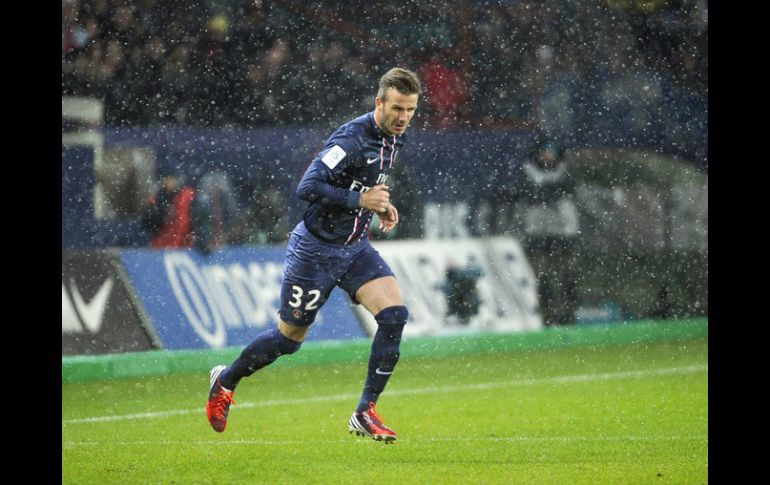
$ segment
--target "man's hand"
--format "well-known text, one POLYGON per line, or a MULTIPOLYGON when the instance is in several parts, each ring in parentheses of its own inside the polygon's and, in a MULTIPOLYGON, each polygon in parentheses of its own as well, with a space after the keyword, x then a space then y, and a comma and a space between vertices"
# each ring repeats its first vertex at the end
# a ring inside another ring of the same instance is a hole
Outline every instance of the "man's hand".
POLYGON ((381 214, 387 211, 390 206, 389 197, 389 187, 383 184, 378 184, 367 191, 362 193, 360 199, 360 205, 364 208, 375 212, 381 214))
POLYGON ((379 228, 384 232, 388 232, 397 224, 399 220, 398 216, 398 212, 395 206, 389 205, 387 211, 377 214, 380 219, 380 223, 379 228))

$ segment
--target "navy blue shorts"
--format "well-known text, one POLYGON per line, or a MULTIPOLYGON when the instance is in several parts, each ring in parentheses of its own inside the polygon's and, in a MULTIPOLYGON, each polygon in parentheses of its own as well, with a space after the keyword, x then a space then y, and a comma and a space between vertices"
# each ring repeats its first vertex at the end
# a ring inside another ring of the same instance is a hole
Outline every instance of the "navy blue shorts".
POLYGON ((314 236, 301 221, 292 231, 285 254, 283 283, 281 289, 281 307, 279 313, 281 320, 299 326, 307 326, 313 323, 318 311, 325 303, 335 286, 338 286, 348 293, 353 303, 358 303, 355 299, 355 293, 364 283, 377 278, 394 275, 391 269, 367 239, 345 246, 325 242, 314 236))

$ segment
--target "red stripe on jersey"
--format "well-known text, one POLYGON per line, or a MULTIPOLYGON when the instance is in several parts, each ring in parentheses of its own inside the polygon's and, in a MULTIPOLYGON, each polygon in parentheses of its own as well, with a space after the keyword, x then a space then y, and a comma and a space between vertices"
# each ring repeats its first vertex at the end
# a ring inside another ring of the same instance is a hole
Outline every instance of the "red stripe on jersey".
POLYGON ((386 141, 384 137, 382 141, 383 142, 383 146, 381 147, 380 156, 380 170, 384 169, 383 168, 384 160, 384 150, 386 146, 386 141))
POLYGON ((364 209, 362 207, 358 212, 358 213, 355 219, 354 224, 353 231, 345 242, 345 245, 349 244, 351 240, 355 234, 356 233, 360 218, 364 209))
POLYGON ((389 168, 392 168, 393 160, 394 162, 394 157, 396 142, 396 137, 394 134, 393 139, 393 143, 391 152, 389 168))

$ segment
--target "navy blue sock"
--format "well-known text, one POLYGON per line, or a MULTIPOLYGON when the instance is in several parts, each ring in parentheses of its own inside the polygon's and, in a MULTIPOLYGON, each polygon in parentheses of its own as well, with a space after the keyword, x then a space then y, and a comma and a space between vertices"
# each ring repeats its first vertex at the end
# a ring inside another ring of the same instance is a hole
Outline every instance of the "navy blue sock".
POLYGON ((220 376, 220 384, 227 389, 233 391, 243 377, 249 376, 258 370, 274 362, 279 356, 296 352, 300 347, 302 343, 287 338, 275 327, 261 333, 244 349, 240 355, 220 376))
POLYGON ((393 306, 384 309, 375 316, 378 326, 372 342, 367 378, 364 387, 356 412, 362 412, 368 409, 370 401, 376 403, 380 395, 383 391, 400 357, 399 347, 404 327, 408 317, 408 312, 406 306, 393 306))

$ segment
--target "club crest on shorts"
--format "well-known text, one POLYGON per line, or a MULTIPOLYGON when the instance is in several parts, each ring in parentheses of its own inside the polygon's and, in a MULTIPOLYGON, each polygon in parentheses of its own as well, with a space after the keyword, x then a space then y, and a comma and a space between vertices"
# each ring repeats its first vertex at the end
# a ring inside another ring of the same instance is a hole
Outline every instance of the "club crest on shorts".
POLYGON ((300 319, 302 316, 302 311, 298 309, 294 309, 292 312, 292 316, 296 319, 300 319))

